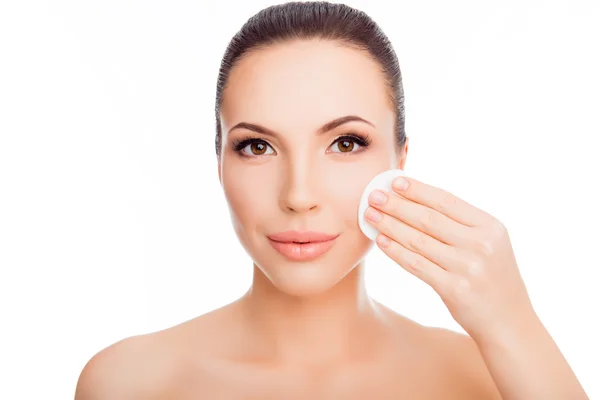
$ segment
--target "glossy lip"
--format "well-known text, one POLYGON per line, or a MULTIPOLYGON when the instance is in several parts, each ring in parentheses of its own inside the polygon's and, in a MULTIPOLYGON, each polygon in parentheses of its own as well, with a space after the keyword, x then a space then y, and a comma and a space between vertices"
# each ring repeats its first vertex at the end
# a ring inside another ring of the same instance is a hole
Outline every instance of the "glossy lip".
POLYGON ((331 240, 336 238, 339 234, 335 235, 312 231, 284 231, 286 232, 275 233, 277 234, 268 235, 268 238, 274 241, 279 242, 323 242, 331 240))
POLYGON ((296 231, 287 231, 267 236, 271 245, 280 253, 288 259, 292 261, 306 261, 315 259, 330 250, 335 245, 335 240, 340 234, 334 235, 319 232, 309 231, 300 232, 296 231))

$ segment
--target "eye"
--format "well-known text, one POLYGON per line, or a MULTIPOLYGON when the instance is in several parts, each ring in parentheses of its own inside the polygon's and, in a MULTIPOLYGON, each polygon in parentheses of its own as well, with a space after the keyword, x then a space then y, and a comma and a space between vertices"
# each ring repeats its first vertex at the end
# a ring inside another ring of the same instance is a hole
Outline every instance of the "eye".
POLYGON ((337 153, 356 153, 359 149, 368 147, 371 141, 368 136, 364 136, 356 134, 350 134, 337 138, 331 146, 332 152, 337 153))
POLYGON ((245 153, 242 155, 250 157, 255 156, 259 156, 273 154, 274 152, 270 145, 264 141, 259 139, 246 139, 234 145, 234 150, 239 153, 245 153), (269 154, 266 150, 270 147, 271 151, 269 154))

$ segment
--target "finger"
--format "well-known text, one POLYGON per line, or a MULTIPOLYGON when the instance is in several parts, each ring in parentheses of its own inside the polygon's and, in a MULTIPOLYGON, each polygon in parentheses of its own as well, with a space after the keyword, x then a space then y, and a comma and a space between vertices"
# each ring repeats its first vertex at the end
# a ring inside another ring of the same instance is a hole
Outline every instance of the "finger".
POLYGON ((484 211, 472 205, 449 192, 439 188, 429 185, 410 177, 402 177, 395 179, 393 187, 394 192, 406 198, 435 210, 464 225, 472 227, 484 225, 494 218, 484 211), (402 178, 408 182, 408 187, 402 191, 396 185, 402 178))
POLYGON ((440 268, 444 269, 448 271, 456 272, 462 269, 462 263, 456 247, 443 243, 436 239, 408 225, 394 217, 380 212, 370 206, 365 213, 366 221, 375 227, 378 231, 401 245, 405 248, 429 260, 440 268))
POLYGON ((376 240, 379 248, 394 261, 407 271, 423 281, 433 288, 436 292, 441 293, 444 287, 447 287, 450 282, 451 274, 421 255, 417 254, 403 246, 386 235, 380 234, 376 240))
POLYGON ((440 241, 449 245, 458 246, 464 245, 471 232, 471 228, 455 221, 438 211, 395 194, 396 193, 385 193, 384 191, 376 190, 369 197, 369 204, 383 212, 398 219, 440 241))

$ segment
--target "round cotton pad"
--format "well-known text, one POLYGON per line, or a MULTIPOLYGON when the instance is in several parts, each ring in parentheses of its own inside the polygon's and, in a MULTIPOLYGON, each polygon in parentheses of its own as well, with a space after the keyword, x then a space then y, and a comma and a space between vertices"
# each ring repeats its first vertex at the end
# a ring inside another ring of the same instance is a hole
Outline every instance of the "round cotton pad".
POLYGON ((393 193, 392 185, 393 181, 399 176, 407 176, 402 169, 391 169, 383 172, 374 177, 366 187, 364 190, 360 200, 358 212, 358 220, 359 226, 363 233, 371 240, 375 240, 379 232, 369 223, 365 219, 364 213, 369 206, 368 202, 368 198, 372 191, 378 189, 389 193, 393 193))

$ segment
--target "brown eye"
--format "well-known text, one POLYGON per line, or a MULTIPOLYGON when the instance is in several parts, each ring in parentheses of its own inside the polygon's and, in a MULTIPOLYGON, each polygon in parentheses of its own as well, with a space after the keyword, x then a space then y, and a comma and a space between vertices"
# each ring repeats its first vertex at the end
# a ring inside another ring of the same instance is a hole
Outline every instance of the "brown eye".
POLYGON ((340 151, 341 152, 352 152, 352 151, 354 148, 355 143, 353 141, 349 140, 341 140, 337 142, 337 147, 340 151))
POLYGON ((351 133, 344 136, 338 137, 330 147, 333 153, 344 153, 349 154, 356 153, 363 150, 369 146, 371 142, 371 140, 368 135, 360 135, 351 133))
POLYGON ((251 144, 250 143, 250 147, 252 154, 256 155, 260 155, 264 154, 267 148, 267 146, 263 143, 256 142, 251 144))
POLYGON ((234 149, 236 152, 243 153, 244 156, 251 157, 256 156, 269 155, 274 153, 274 151, 269 144, 261 140, 255 139, 248 139, 243 141, 240 143, 234 144, 234 149))

